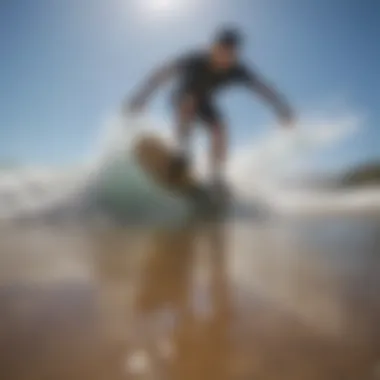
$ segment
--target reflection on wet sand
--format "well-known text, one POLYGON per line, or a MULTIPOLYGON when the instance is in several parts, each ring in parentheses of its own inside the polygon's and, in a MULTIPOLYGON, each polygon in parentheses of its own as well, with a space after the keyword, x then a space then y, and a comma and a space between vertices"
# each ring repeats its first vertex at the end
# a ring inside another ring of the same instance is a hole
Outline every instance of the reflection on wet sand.
POLYGON ((32 229, 0 231, 0 378, 8 380, 105 379, 274 379, 369 380, 379 378, 380 342, 380 302, 377 295, 380 285, 379 256, 372 250, 377 247, 376 220, 347 227, 343 221, 334 221, 333 226, 345 225, 341 234, 328 234, 332 227, 326 222, 319 224, 273 224, 238 223, 198 225, 172 230, 117 229, 105 231, 84 231, 64 229, 32 229))
MULTIPOLYGON (((210 232, 207 227, 205 231, 187 230, 175 233, 157 233, 142 270, 142 281, 140 290, 137 294, 135 302, 137 341, 145 335, 146 345, 151 349, 149 357, 156 363, 151 373, 157 374, 162 371, 161 378, 225 378, 228 370, 226 366, 228 362, 230 313, 223 264, 224 256, 223 247, 213 245, 220 242, 209 239, 210 232), (201 247, 205 242, 208 247, 201 247)), ((133 371, 133 361, 129 369, 133 371)))

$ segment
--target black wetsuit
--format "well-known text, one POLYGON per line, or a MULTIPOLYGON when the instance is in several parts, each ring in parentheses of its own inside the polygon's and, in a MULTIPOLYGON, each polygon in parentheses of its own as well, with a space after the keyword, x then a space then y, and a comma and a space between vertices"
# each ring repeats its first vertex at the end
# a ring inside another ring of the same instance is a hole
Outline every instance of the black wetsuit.
POLYGON ((175 106, 177 106, 184 96, 189 95, 194 96, 196 103, 196 114, 198 118, 210 125, 214 125, 222 122, 222 117, 213 100, 216 93, 220 90, 234 84, 241 84, 249 86, 253 86, 256 80, 256 75, 240 63, 235 64, 232 68, 224 71, 216 71, 212 69, 208 52, 198 51, 180 58, 177 62, 177 66, 179 70, 179 85, 174 94, 174 98, 175 106))

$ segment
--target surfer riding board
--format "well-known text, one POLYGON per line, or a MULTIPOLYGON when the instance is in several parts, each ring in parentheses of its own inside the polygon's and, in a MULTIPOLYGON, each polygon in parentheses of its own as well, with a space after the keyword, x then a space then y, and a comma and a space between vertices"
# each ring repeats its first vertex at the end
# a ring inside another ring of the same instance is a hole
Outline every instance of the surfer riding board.
POLYGON ((195 210, 201 211, 203 213, 216 213, 223 212, 229 203, 230 197, 225 193, 221 194, 217 194, 194 175, 190 167, 184 167, 173 177, 171 169, 172 163, 176 158, 175 154, 163 140, 153 135, 144 135, 139 138, 134 147, 133 154, 138 164, 145 173, 158 185, 164 189, 178 196, 186 197, 195 206, 195 210))
POLYGON ((124 108, 127 113, 131 111, 141 111, 154 91, 168 80, 176 77, 178 85, 171 102, 175 116, 176 150, 172 152, 162 145, 162 141, 143 138, 137 146, 137 155, 147 171, 153 173, 155 177, 160 183, 188 194, 195 194, 199 197, 208 194, 228 194, 224 179, 224 166, 227 160, 228 146, 228 136, 226 123, 220 111, 215 103, 215 96, 221 89, 229 87, 234 84, 241 84, 263 99, 273 107, 281 123, 286 126, 292 126, 294 121, 293 112, 285 99, 256 72, 240 61, 240 54, 243 38, 240 32, 233 28, 227 28, 219 31, 211 45, 205 49, 201 49, 178 58, 154 72, 132 98, 124 104, 124 108), (205 191, 190 173, 189 137, 196 122, 200 122, 210 137, 210 179, 212 191, 205 191))

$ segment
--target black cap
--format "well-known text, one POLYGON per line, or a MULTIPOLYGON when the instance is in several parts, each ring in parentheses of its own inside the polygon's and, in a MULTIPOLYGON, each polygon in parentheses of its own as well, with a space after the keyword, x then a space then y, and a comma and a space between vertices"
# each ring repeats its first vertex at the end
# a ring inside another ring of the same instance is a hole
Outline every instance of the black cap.
POLYGON ((237 28, 227 27, 228 28, 223 28, 218 31, 216 35, 215 42, 215 43, 234 48, 237 48, 242 45, 243 41, 243 37, 242 34, 237 28))

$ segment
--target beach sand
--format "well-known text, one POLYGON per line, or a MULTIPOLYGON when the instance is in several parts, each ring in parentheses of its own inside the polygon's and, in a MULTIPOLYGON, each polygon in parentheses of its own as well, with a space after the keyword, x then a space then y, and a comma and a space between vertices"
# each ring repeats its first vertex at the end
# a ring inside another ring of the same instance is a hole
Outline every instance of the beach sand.
POLYGON ((371 380, 380 379, 380 218, 375 216, 347 217, 319 217, 314 218, 284 219, 273 221, 233 220, 222 223, 199 224, 178 229, 122 228, 86 230, 78 227, 46 226, 3 227, 0 231, 0 379, 5 380, 117 380, 126 379, 221 380, 226 379, 259 380, 371 380))

